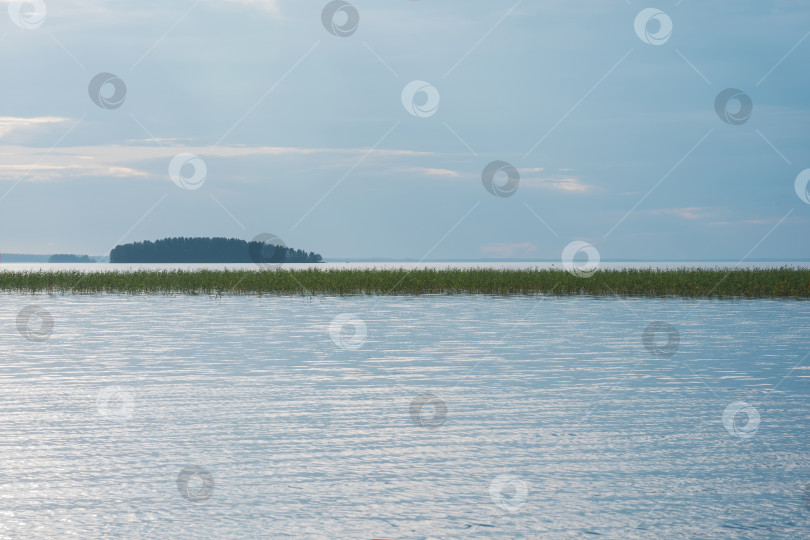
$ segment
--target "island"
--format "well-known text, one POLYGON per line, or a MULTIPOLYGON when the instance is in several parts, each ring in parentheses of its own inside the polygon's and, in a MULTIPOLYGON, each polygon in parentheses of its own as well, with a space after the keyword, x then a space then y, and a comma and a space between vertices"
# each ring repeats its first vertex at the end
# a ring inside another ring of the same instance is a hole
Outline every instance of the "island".
POLYGON ((49 256, 48 263, 92 263, 96 261, 87 255, 61 254, 56 254, 49 256))
POLYGON ((324 261, 320 254, 287 247, 274 237, 267 235, 269 239, 248 241, 231 238, 192 238, 180 237, 131 243, 116 246, 110 253, 110 263, 255 263, 259 264, 292 263, 320 263, 324 261))

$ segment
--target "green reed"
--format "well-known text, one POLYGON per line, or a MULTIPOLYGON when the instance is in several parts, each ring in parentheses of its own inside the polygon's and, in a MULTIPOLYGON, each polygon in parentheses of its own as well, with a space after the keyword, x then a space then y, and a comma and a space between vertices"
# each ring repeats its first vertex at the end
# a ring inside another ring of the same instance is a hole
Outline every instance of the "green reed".
POLYGON ((71 271, 24 272, 0 272, 0 291, 29 293, 128 294, 285 295, 414 295, 437 294, 638 296, 650 297, 777 298, 810 298, 810 271, 784 267, 776 269, 687 269, 665 270, 643 269, 601 270, 589 278, 578 277, 563 270, 453 269, 440 270, 316 269, 264 271, 225 270, 100 272, 86 273, 71 271))

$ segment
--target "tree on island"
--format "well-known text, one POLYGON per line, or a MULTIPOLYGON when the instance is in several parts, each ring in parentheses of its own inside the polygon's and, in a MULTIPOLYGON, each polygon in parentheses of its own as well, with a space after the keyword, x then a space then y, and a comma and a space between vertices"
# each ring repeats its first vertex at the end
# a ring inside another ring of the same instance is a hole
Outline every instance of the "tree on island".
POLYGON ((324 260, 319 254, 254 240, 250 242, 238 239, 220 238, 192 238, 178 237, 159 240, 130 243, 116 246, 110 253, 110 263, 283 263, 320 263, 324 260))

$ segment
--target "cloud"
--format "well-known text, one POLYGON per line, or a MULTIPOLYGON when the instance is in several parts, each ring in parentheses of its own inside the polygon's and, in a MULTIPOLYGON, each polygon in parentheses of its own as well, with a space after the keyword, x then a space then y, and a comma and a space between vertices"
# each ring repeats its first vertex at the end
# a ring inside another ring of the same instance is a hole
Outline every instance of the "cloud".
POLYGON ((728 221, 714 221, 709 223, 709 225, 716 226, 729 226, 752 225, 768 225, 777 223, 785 218, 771 217, 773 218, 753 219, 740 220, 728 221))
MULTIPOLYGON (((521 188, 538 189, 551 189, 571 193, 587 193, 593 190, 593 186, 587 185, 577 178, 569 177, 541 177, 536 175, 544 171, 543 167, 518 169, 521 176, 520 184, 521 188)), ((465 172, 451 169, 418 167, 401 168, 402 172, 448 180, 480 180, 480 172, 465 172)))
POLYGON ((769 219, 756 219, 744 220, 743 223, 748 224, 762 225, 774 223, 778 221, 777 218, 771 218, 769 219))
POLYGON ((494 243, 481 247, 481 252, 484 257, 491 258, 503 258, 528 257, 537 252, 537 247, 531 243, 525 242, 523 243, 494 243))
POLYGON ((403 172, 414 173, 419 175, 439 177, 450 179, 460 179, 466 177, 463 173, 454 170, 437 168, 413 167, 410 168, 402 169, 403 172))
POLYGON ((274 14, 278 13, 279 9, 278 0, 228 0, 229 2, 242 4, 251 7, 255 7, 274 14))
POLYGON ((24 164, 11 165, 7 164, 0 164, 0 180, 16 180, 23 179, 35 182, 46 182, 66 178, 89 177, 124 178, 143 177, 150 177, 150 173, 127 167, 98 164, 68 164, 64 163, 46 164, 37 163, 32 165, 24 164))
POLYGON ((0 137, 4 137, 15 131, 38 128, 52 124, 62 123, 69 119, 58 117, 34 117, 30 118, 16 117, 0 117, 0 137))
MULTIPOLYGON (((551 189, 571 193, 586 193, 592 190, 592 186, 586 185, 578 179, 567 175, 549 176, 538 176, 538 174, 544 172, 545 168, 524 168, 519 170, 521 177, 521 186, 531 188, 551 189)), ((560 172, 570 172, 571 169, 559 169, 560 172)))
POLYGON ((550 189, 572 193, 586 193, 592 191, 594 187, 583 183, 578 179, 570 177, 530 177, 521 179, 521 186, 532 188, 537 188, 550 189))
POLYGON ((651 210, 651 215, 672 215, 686 219, 693 220, 702 218, 708 215, 704 208, 696 207, 688 207, 684 208, 678 208, 651 210))
MULTIPOLYGON (((241 158, 253 156, 292 157, 307 157, 317 155, 340 157, 353 162, 370 151, 365 148, 322 148, 223 146, 219 147, 197 146, 159 146, 154 144, 60 147, 46 151, 42 148, 14 145, 0 146, 0 180, 18 180, 23 177, 36 181, 52 181, 85 176, 89 177, 146 178, 165 177, 168 164, 174 156, 180 153, 196 154, 202 158, 241 158), (160 175, 144 171, 144 163, 164 160, 165 166, 160 168, 160 175)), ((369 157, 395 158, 433 155, 431 153, 402 150, 375 149, 369 157)), ((420 169, 430 174, 439 176, 454 173, 441 169, 420 169)))

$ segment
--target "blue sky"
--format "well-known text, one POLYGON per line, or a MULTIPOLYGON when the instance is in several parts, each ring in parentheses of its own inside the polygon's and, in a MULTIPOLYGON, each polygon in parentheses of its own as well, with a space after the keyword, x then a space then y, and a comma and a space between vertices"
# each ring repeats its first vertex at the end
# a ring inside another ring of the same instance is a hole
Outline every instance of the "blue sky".
POLYGON ((636 0, 495 1, 355 0, 334 16, 339 28, 354 9, 360 19, 356 31, 344 37, 331 34, 321 21, 326 1, 277 0, 119 1, 66 0, 38 5, 0 1, 0 251, 35 253, 67 252, 105 254, 117 243, 173 236, 226 236, 250 239, 261 233, 274 233, 289 245, 336 258, 476 259, 481 257, 558 259, 567 244, 584 240, 597 248, 603 259, 810 259, 810 206, 799 197, 793 182, 810 164, 810 96, 805 85, 810 54, 810 5, 798 0, 640 2, 636 0), (715 98, 727 88, 738 88, 754 103, 751 117, 737 126, 723 121, 715 110, 715 98), (521 174, 513 196, 495 197, 482 184, 482 171, 492 161, 505 161, 521 174), (99 73, 113 73, 127 85, 123 105, 101 108, 89 97, 88 84, 99 73), (426 95, 417 93, 410 112, 403 104, 403 90, 413 81, 426 81, 441 100, 419 117, 426 95), (177 154, 198 156, 206 168, 202 179, 190 164, 180 171, 195 184, 172 181, 168 167, 177 154), (662 14, 636 31, 634 21, 648 7, 662 14))

